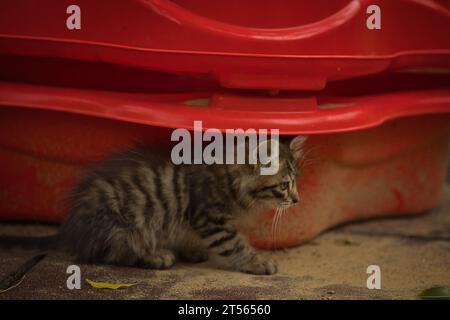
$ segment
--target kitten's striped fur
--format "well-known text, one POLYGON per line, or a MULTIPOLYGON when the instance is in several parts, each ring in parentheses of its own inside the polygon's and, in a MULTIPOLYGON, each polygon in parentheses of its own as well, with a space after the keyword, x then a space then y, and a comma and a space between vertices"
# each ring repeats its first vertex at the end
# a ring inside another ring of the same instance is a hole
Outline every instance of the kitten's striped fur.
POLYGON ((263 208, 276 208, 287 207, 298 201, 296 186, 297 168, 297 159, 302 147, 294 139, 290 146, 280 143, 279 172, 272 176, 261 176, 255 165, 173 165, 168 150, 156 150, 148 146, 124 152, 96 164, 74 191, 71 210, 61 227, 60 234, 64 247, 84 262, 105 263, 161 269, 172 267, 176 259, 193 262, 205 261, 209 254, 217 254, 230 268, 254 274, 274 274, 277 266, 270 260, 261 259, 234 226, 235 217, 263 208), (290 151, 296 145, 297 152, 290 151))

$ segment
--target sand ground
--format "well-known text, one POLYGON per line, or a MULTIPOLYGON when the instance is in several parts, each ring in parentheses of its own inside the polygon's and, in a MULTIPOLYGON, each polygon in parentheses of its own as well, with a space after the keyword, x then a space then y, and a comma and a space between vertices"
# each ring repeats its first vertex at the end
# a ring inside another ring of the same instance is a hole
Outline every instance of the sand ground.
MULTIPOLYGON (((69 290, 66 286, 67 274, 66 269, 72 262, 62 255, 52 254, 31 270, 17 287, 0 295, 0 299, 414 299, 422 290, 435 286, 450 286, 450 186, 447 185, 442 205, 426 213, 409 218, 379 219, 342 226, 330 230, 308 243, 295 248, 262 252, 278 260, 279 273, 273 276, 258 276, 218 269, 212 261, 199 264, 177 264, 173 269, 161 271, 106 266, 80 265, 82 282, 81 290, 69 290), (381 270, 381 290, 369 290, 365 284, 369 275, 365 272, 369 265, 378 265, 381 270), (87 279, 117 283, 137 283, 132 287, 120 290, 96 289, 83 282, 87 279)), ((0 235, 41 235, 54 232, 56 227, 37 225, 0 224, 0 235)), ((26 253, 0 252, 0 279, 14 270, 31 255, 26 253)))

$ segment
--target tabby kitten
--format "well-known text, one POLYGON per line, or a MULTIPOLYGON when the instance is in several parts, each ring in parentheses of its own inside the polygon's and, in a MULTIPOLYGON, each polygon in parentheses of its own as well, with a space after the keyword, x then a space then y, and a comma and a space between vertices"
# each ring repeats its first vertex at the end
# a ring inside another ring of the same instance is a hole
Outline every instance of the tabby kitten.
POLYGON ((235 219, 243 214, 249 214, 257 210, 271 208, 276 209, 289 207, 299 201, 296 184, 298 158, 302 153, 304 137, 298 136, 289 143, 279 143, 279 169, 276 175, 260 175, 257 164, 173 165, 169 152, 143 147, 124 152, 96 164, 77 187, 72 196, 72 207, 61 228, 60 235, 63 247, 82 261, 94 263, 104 263, 158 269, 172 268, 176 259, 191 262, 200 262, 208 259, 209 254, 213 254, 232 269, 253 274, 274 274, 277 270, 276 264, 271 260, 262 259, 247 243, 234 224, 235 219))

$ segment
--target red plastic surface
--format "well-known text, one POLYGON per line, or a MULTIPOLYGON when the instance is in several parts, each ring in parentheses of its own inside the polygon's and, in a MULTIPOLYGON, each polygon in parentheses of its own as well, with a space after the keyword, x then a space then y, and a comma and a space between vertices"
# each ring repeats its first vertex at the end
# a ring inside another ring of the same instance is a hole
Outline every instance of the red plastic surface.
MULTIPOLYGON (((437 205, 441 196, 447 163, 448 145, 450 138, 450 114, 411 117, 390 121, 378 127, 359 131, 317 135, 311 136, 307 142, 308 156, 306 162, 300 164, 303 172, 298 183, 301 199, 299 204, 289 209, 280 223, 283 232, 278 235, 276 246, 283 247, 295 245, 313 237, 323 230, 339 223, 382 215, 404 215, 417 213, 437 205)), ((66 197, 68 192, 78 180, 87 163, 104 157, 110 153, 142 142, 153 143, 168 143, 171 130, 153 126, 148 126, 67 113, 26 108, 0 107, 0 219, 59 222, 66 213, 66 197)), ((242 221, 239 225, 254 246, 270 248, 274 245, 271 229, 273 213, 269 211, 242 221)))
POLYGON ((381 30, 369 30, 366 26, 367 8, 374 1, 366 0, 302 1, 290 0, 280 5, 279 1, 212 1, 190 0, 76 1, 82 12, 82 30, 68 30, 65 25, 67 7, 73 3, 67 0, 2 0, 0 14, 0 54, 55 57, 107 62, 169 72, 184 72, 208 75, 226 87, 277 89, 322 89, 328 81, 376 73, 386 70, 399 70, 425 68, 450 69, 450 14, 448 1, 442 0, 379 0, 376 4, 381 8, 382 18, 381 30))
POLYGON ((230 128, 279 129, 282 134, 311 134, 350 131, 376 126, 388 120, 404 116, 450 112, 450 89, 441 89, 381 94, 357 97, 324 97, 318 105, 316 97, 298 98, 278 98, 230 95, 216 93, 212 95, 193 93, 171 94, 132 94, 84 90, 5 83, 0 83, 0 105, 11 105, 32 108, 69 112, 142 124, 173 128, 193 128, 194 121, 203 121, 203 129, 216 128, 223 130, 230 128), (209 106, 194 106, 185 104, 203 98, 211 98, 209 106))
MULTIPOLYGON (((141 142, 169 143, 170 128, 192 128, 194 120, 203 120, 203 128, 247 128, 280 129, 282 134, 315 134, 307 140, 312 153, 299 186, 303 202, 290 210, 282 223, 284 232, 277 246, 290 246, 310 238, 331 225, 381 214, 411 214, 435 206, 439 201, 446 166, 450 124, 450 96, 448 72, 450 68, 450 23, 449 2, 441 0, 378 0, 382 12, 382 30, 367 30, 366 24, 368 0, 305 1, 286 0, 281 7, 278 1, 210 1, 190 0, 76 1, 82 10, 82 29, 71 31, 65 28, 66 8, 74 2, 63 0, 3 0, 0 4, 0 172, 0 217, 4 219, 58 221, 65 215, 65 195, 77 180, 85 164, 141 142), (293 91, 264 91, 244 89, 288 89, 293 91), (382 71, 391 73, 373 75, 382 71)), ((270 248, 272 211, 240 224, 254 245, 270 248)))

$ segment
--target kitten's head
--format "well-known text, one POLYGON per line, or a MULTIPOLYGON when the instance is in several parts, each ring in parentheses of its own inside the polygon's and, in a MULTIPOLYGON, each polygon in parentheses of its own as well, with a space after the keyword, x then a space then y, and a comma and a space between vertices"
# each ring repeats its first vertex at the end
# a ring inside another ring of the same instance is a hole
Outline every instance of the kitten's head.
POLYGON ((297 178, 299 173, 298 162, 303 155, 303 149, 306 138, 305 136, 298 136, 287 142, 279 142, 278 165, 278 169, 274 175, 262 175, 260 169, 263 164, 257 164, 252 173, 240 176, 240 186, 241 198, 248 206, 253 207, 271 209, 285 209, 299 202, 300 199, 297 188, 297 178))

